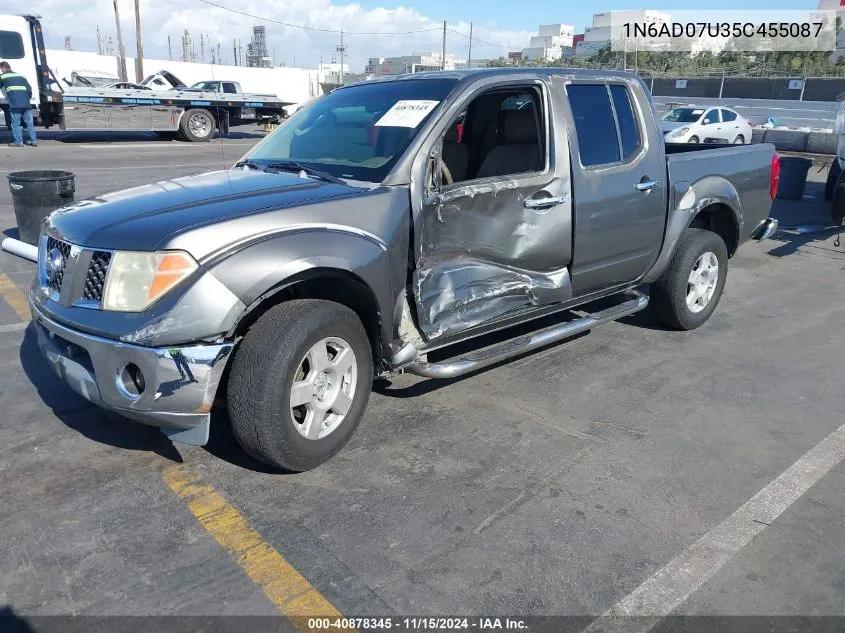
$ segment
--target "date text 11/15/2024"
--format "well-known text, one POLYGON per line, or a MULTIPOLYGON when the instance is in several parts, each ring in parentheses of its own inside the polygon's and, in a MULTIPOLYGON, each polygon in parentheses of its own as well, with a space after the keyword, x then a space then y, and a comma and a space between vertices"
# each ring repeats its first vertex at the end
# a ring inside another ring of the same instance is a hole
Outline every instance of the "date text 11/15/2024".
POLYGON ((320 618, 307 618, 305 630, 312 631, 391 630, 401 632, 428 631, 475 630, 482 631, 509 630, 516 631, 528 629, 528 624, 524 619, 505 617, 366 617, 320 618))

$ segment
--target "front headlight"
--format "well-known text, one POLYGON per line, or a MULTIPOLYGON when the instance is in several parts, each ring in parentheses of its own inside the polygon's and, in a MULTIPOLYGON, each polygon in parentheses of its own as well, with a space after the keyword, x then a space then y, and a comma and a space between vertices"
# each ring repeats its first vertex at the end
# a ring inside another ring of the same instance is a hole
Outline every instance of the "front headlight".
POLYGON ((172 289, 197 269, 198 264, 189 254, 179 251, 149 252, 115 251, 110 262, 102 302, 103 309, 117 311, 138 312, 143 310, 172 289))
POLYGON ((676 138, 684 135, 689 131, 690 127, 680 127, 682 128, 677 128, 669 132, 668 137, 676 138))

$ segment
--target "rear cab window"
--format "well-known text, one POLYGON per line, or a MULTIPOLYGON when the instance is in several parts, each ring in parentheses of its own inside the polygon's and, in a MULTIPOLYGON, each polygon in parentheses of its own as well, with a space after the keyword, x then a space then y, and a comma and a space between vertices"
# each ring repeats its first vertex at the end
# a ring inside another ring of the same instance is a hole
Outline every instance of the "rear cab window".
POLYGON ((22 37, 18 32, 0 30, 0 59, 7 60, 23 59, 25 56, 25 51, 22 37))
POLYGON ((627 86, 614 84, 601 84, 571 84, 567 86, 567 91, 578 143, 578 150, 581 166, 590 167, 615 163, 626 160, 635 154, 641 145, 642 137, 639 119, 635 112, 630 91, 627 86))

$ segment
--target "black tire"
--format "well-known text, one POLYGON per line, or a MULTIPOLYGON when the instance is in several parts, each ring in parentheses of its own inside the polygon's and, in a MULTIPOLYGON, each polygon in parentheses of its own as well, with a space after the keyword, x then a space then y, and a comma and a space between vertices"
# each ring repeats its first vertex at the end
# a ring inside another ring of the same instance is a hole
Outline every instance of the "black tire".
POLYGON ((697 136, 693 136, 689 138, 687 142, 690 144, 697 144, 700 142, 698 137, 697 136))
POLYGON ((829 169, 825 186, 824 199, 829 200, 833 199, 834 190, 842 170, 839 164, 838 158, 834 158, 829 169))
POLYGON ((728 269, 728 255, 724 241, 719 235, 705 229, 687 228, 681 237, 667 268, 661 276, 650 288, 650 307, 654 315, 665 324, 681 330, 691 330, 697 328, 706 322, 718 304, 723 291, 728 269), (700 312, 693 312, 687 305, 688 281, 693 268, 701 256, 707 252, 715 254, 718 264, 718 274, 713 294, 706 306, 700 312))
POLYGON ((207 110, 200 108, 196 108, 185 111, 181 118, 179 126, 180 136, 191 142, 205 142, 209 141, 213 138, 216 125, 213 115, 207 110), (191 120, 197 117, 204 120, 206 132, 204 134, 196 133, 191 130, 191 120))
POLYGON ((353 311, 343 305, 329 301, 306 299, 286 302, 272 308, 260 317, 242 340, 233 359, 228 385, 228 408, 233 435, 246 453, 267 464, 289 471, 299 472, 312 469, 328 460, 344 446, 359 424, 369 399, 373 377, 373 361, 370 343, 361 321, 353 311), (357 382, 351 406, 334 431, 319 439, 307 439, 297 430, 290 407, 290 395, 295 373, 310 349, 323 338, 338 337, 349 343, 357 362, 357 382))
POLYGON ((733 140, 733 144, 739 144, 744 145, 745 143, 745 139, 743 135, 739 135, 733 140))

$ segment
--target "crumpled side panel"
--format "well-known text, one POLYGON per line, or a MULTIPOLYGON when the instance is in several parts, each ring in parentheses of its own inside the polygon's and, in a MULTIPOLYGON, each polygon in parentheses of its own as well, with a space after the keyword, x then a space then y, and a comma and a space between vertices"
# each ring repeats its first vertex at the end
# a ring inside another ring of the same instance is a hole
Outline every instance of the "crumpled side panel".
POLYGON ((516 180, 456 188, 445 193, 422 214, 421 252, 417 253, 417 265, 414 290, 418 305, 420 328, 429 339, 455 333, 529 305, 542 305, 572 298, 568 268, 554 265, 569 261, 571 228, 570 216, 559 207, 542 210, 524 209, 522 192, 516 180))

